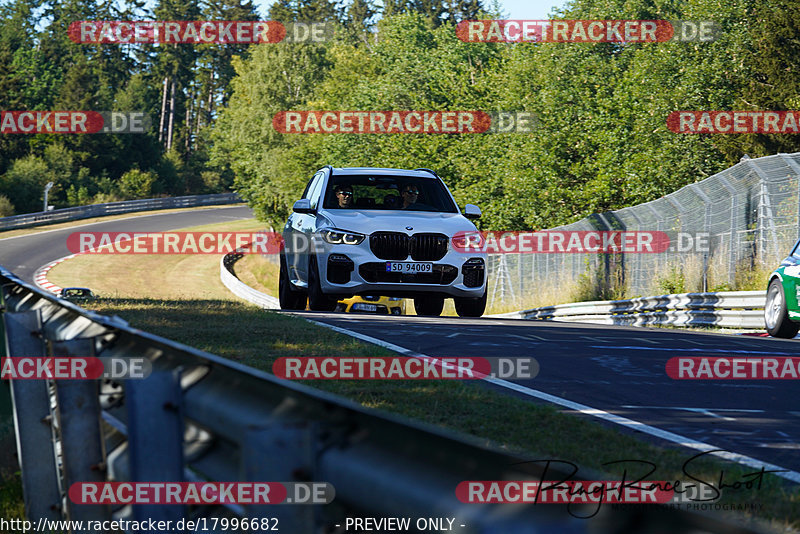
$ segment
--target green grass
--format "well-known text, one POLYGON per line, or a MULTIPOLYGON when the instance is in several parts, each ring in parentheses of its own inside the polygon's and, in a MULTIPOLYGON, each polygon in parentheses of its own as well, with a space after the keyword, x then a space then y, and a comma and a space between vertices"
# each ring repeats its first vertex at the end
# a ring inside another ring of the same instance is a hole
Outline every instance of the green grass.
MULTIPOLYGON (((489 390, 476 383, 453 381, 305 381, 308 385, 347 397, 366 406, 381 409, 479 438, 484 444, 532 457, 568 460, 580 466, 581 473, 594 470, 618 479, 622 474, 621 469, 606 469, 602 463, 625 459, 647 460, 660 466, 650 480, 687 480, 681 469, 684 462, 695 454, 687 449, 659 447, 590 420, 562 413, 553 406, 536 404, 489 390)), ((98 301, 92 308, 105 314, 119 314, 134 326, 269 372, 273 361, 280 356, 384 356, 390 352, 296 318, 230 301, 166 301, 138 299, 98 301)), ((781 479, 767 475, 765 484, 760 491, 738 491, 725 494, 721 503, 764 503, 760 517, 772 519, 776 527, 800 526, 800 494, 781 479)), ((712 459, 695 463, 704 480, 717 480, 722 469, 727 480, 736 480, 751 469, 712 459)))
POLYGON ((19 471, 0 478, 0 517, 7 520, 12 519, 24 519, 24 507, 22 485, 19 471))
MULTIPOLYGON (((49 281, 62 287, 78 286, 91 288, 100 297, 127 298, 146 298, 157 294, 163 299, 210 299, 239 300, 220 282, 219 267, 221 254, 168 254, 156 255, 134 254, 80 254, 54 267, 48 274, 49 281)), ((186 228, 180 231, 254 231, 263 230, 263 224, 251 219, 245 219, 186 228)))

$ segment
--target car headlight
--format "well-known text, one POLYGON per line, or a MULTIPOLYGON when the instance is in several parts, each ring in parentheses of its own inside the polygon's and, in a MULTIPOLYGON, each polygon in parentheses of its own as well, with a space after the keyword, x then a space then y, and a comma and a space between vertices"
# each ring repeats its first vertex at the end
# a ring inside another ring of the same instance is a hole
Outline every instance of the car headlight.
POLYGON ((477 231, 459 231, 451 239, 453 249, 459 252, 470 252, 475 251, 480 252, 486 244, 486 241, 482 233, 477 231))
POLYGON ((340 230, 333 229, 331 230, 326 230, 322 231, 322 236, 325 241, 330 244, 336 244, 357 245, 364 241, 366 236, 362 234, 352 232, 348 232, 340 230))

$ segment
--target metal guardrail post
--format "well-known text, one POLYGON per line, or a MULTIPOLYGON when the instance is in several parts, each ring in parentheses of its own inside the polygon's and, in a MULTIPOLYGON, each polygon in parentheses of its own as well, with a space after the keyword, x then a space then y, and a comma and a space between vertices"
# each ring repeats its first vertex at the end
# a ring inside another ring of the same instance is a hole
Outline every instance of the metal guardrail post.
POLYGON ((752 160, 745 160, 746 165, 758 176, 760 189, 759 198, 758 225, 760 233, 761 253, 762 255, 760 259, 762 263, 766 263, 770 261, 768 255, 768 242, 772 242, 774 249, 774 256, 778 257, 780 249, 777 233, 775 226, 775 217, 769 191, 769 184, 771 181, 766 173, 752 160), (767 235, 767 226, 772 238, 771 241, 767 235))
POLYGON ((730 195, 731 199, 731 206, 730 233, 729 246, 730 248, 728 281, 733 285, 735 281, 735 277, 738 255, 738 235, 735 230, 736 226, 736 217, 738 213, 738 195, 737 191, 725 177, 719 176, 719 182, 723 185, 730 195))
MULTIPOLYGON (((11 380, 11 389, 18 455, 21 468, 26 517, 33 522, 42 519, 61 519, 61 501, 51 425, 50 397, 47 382, 43 380, 11 380)), ((10 357, 45 357, 45 346, 41 336, 42 322, 39 309, 24 312, 2 313, 6 335, 6 354, 10 357)))
MULTIPOLYGON (((143 380, 129 379, 125 382, 125 400, 128 417, 128 441, 130 464, 130 480, 136 482, 183 482, 184 461, 183 454, 184 431, 182 394, 179 371, 154 371, 150 376, 143 380)), ((150 519, 157 521, 177 521, 184 518, 184 505, 134 505, 133 519, 140 521, 150 519)))
MULTIPOLYGON (((304 422, 275 420, 272 424, 249 431, 245 436, 241 451, 241 480, 255 482, 287 481, 285 482, 315 480, 313 440, 315 425, 304 422)), ((288 494, 286 504, 278 505, 247 506, 247 516, 251 518, 277 518, 281 531, 302 533, 315 532, 314 505, 296 505, 287 503, 295 496, 288 494)))
MULTIPOLYGON (((106 482, 105 453, 101 430, 101 410, 97 380, 57 380, 55 383, 57 402, 58 430, 60 434, 64 490, 68 491, 72 484, 78 482, 106 482)), ((71 520, 97 520, 101 521, 111 519, 111 510, 109 505, 83 505, 72 503, 67 497, 66 502, 67 518, 71 520)), ((94 340, 89 338, 52 342, 52 352, 54 357, 63 356, 94 357, 94 340)))
MULTIPOLYGON (((698 184, 691 184, 687 187, 700 198, 704 205, 704 232, 710 236, 710 225, 712 200, 706 194, 698 184)), ((704 250, 703 255, 703 285, 702 292, 708 292, 708 274, 709 252, 704 250)))

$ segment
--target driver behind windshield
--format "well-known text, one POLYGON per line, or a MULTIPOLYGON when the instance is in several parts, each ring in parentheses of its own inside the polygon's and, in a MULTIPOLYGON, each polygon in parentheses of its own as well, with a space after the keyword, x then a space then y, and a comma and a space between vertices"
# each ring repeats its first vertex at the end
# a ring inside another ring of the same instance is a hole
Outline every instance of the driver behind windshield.
POLYGON ((412 184, 408 184, 403 186, 401 196, 403 203, 402 209, 408 209, 414 205, 417 201, 419 197, 419 189, 416 185, 412 184))
POLYGON ((338 204, 338 208, 351 208, 353 203, 353 190, 352 186, 348 185, 341 185, 336 187, 335 194, 338 204))

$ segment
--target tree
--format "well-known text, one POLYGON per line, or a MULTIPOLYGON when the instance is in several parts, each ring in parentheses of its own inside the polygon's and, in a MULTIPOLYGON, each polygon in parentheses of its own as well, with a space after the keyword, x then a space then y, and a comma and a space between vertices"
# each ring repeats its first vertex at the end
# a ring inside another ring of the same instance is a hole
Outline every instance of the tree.
POLYGON ((212 133, 211 165, 221 170, 230 169, 236 176, 234 187, 244 198, 248 199, 261 217, 276 221, 287 213, 287 206, 294 201, 298 184, 309 178, 295 170, 287 170, 288 161, 284 159, 285 151, 304 147, 304 141, 279 135, 272 127, 272 120, 275 114, 281 111, 301 108, 314 98, 315 87, 323 80, 331 64, 328 55, 328 44, 309 43, 256 47, 249 59, 235 58, 233 63, 238 75, 232 82, 233 93, 228 107, 220 114, 212 133))
POLYGON ((122 176, 120 180, 120 193, 127 199, 137 199, 152 198, 153 194, 153 186, 156 181, 156 177, 153 173, 142 171, 138 169, 131 169, 122 176))
MULTIPOLYGON (((175 43, 161 43, 155 61, 154 74, 162 85, 162 109, 158 123, 159 141, 166 151, 174 148, 186 157, 189 151, 191 132, 191 105, 194 99, 193 84, 198 51, 196 47, 175 43)), ((154 10, 156 20, 200 20, 201 10, 197 0, 160 0, 154 10)))
MULTIPOLYGON (((776 0, 772 2, 756 2, 748 15, 749 40, 752 44, 752 53, 748 55, 748 63, 752 73, 748 84, 742 90, 735 109, 756 110, 800 110, 800 4, 791 0, 776 0)), ((800 139, 797 135, 761 134, 719 136, 715 143, 726 155, 729 163, 736 163, 743 154, 757 157, 779 153, 790 153, 800 151, 800 139)))

